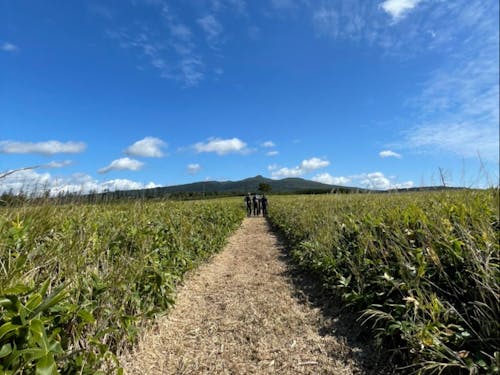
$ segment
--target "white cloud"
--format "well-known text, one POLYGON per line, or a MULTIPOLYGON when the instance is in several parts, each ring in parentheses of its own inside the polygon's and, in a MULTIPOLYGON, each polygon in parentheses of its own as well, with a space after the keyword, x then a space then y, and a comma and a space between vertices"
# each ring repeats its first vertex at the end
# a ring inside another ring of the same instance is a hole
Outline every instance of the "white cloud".
POLYGON ((402 155, 393 151, 389 150, 384 150, 379 153, 379 156, 382 158, 392 157, 399 158, 403 157, 402 156, 402 155))
POLYGON ((19 47, 13 44, 8 42, 4 42, 0 47, 0 51, 1 50, 5 52, 14 52, 19 51, 19 47))
POLYGON ((55 177, 48 173, 39 173, 33 170, 25 170, 14 173, 3 179, 0 185, 0 194, 12 192, 13 194, 17 194, 22 191, 25 193, 38 195, 48 190, 52 196, 62 193, 80 193, 84 194, 94 192, 151 188, 160 186, 153 182, 145 183, 124 179, 118 179, 103 181, 99 181, 86 174, 81 173, 75 174, 69 177, 55 177))
POLYGON ((191 30, 185 25, 181 23, 177 22, 172 22, 168 25, 170 31, 173 36, 181 40, 188 41, 190 41, 192 34, 191 30))
POLYGON ((488 160, 498 161, 499 149, 499 129, 494 127, 468 123, 463 123, 447 124, 449 123, 423 125, 416 127, 407 133, 406 141, 408 146, 426 150, 430 152, 442 151, 454 153, 469 158, 474 158, 480 156, 488 160))
POLYGON ((301 163, 300 168, 306 172, 307 172, 326 167, 331 164, 330 163, 329 161, 320 159, 321 158, 314 157, 313 158, 305 160, 304 159, 301 163))
POLYGON ((164 141, 158 138, 152 137, 145 137, 145 138, 136 142, 125 150, 125 153, 131 156, 142 157, 154 157, 158 158, 164 156, 163 150, 167 145, 164 141))
POLYGON ((212 46, 220 41, 220 37, 223 31, 223 27, 222 26, 215 17, 214 15, 210 14, 206 16, 198 19, 197 21, 200 26, 206 34, 207 40, 212 46))
POLYGON ((410 11, 416 7, 421 0, 386 0, 380 4, 384 11, 391 15, 394 20, 398 20, 402 18, 410 11))
POLYGON ((193 175, 198 173, 201 169, 201 168, 200 164, 196 164, 196 163, 194 164, 189 164, 188 167, 187 165, 188 173, 193 175))
POLYGON ((53 161, 48 163, 41 166, 41 168, 62 168, 70 165, 74 163, 70 160, 66 160, 64 161, 53 161))
POLYGON ((329 173, 322 173, 313 177, 312 180, 315 181, 331 185, 338 185, 345 186, 351 182, 351 178, 342 176, 338 177, 331 176, 329 173))
POLYGON ((7 140, 9 141, 0 141, 0 153, 11 154, 28 154, 35 153, 33 154, 52 155, 62 153, 80 153, 84 151, 86 147, 86 144, 82 142, 62 142, 53 140, 45 142, 18 142, 7 140))
POLYGON ((271 148, 276 146, 274 142, 270 141, 266 141, 261 144, 261 146, 265 148, 271 148))
POLYGON ((192 87, 197 85, 204 79, 204 75, 203 70, 204 65, 200 59, 195 57, 189 57, 181 60, 179 64, 180 76, 186 87, 192 87))
POLYGON ((369 189, 382 190, 405 188, 410 188, 414 186, 413 181, 408 181, 401 183, 397 182, 394 176, 387 177, 381 172, 374 172, 370 173, 364 173, 356 175, 346 176, 332 176, 328 173, 322 173, 315 176, 311 179, 314 181, 320 182, 332 185, 349 186, 358 186, 369 189))
POLYGON ((125 157, 123 158, 117 159, 113 161, 106 167, 99 169, 98 172, 102 174, 107 173, 113 170, 129 170, 136 171, 140 169, 145 164, 137 160, 128 158, 129 157, 125 157))
POLYGON ((274 150, 267 152, 266 155, 269 156, 275 156, 279 154, 279 152, 275 150, 274 150))
POLYGON ((245 153, 249 152, 248 148, 246 143, 241 140, 237 138, 225 139, 215 138, 211 138, 206 142, 200 142, 196 143, 193 147, 198 153, 209 152, 214 152, 219 155, 223 155, 231 153, 245 153))
POLYGON ((370 189, 381 190, 385 190, 399 188, 409 188, 414 186, 413 181, 407 181, 403 183, 397 183, 392 181, 394 177, 389 178, 385 176, 382 172, 374 172, 370 173, 364 174, 357 176, 352 176, 359 180, 361 185, 366 188, 370 189))
POLYGON ((389 179, 385 177, 383 173, 379 172, 372 172, 374 173, 369 173, 365 175, 363 179, 362 178, 361 183, 364 187, 372 189, 383 190, 389 189, 391 187, 391 183, 389 179))
POLYGON ((295 177, 299 177, 303 175, 304 171, 299 168, 301 167, 297 167, 291 168, 284 167, 279 169, 272 171, 271 176, 276 179, 283 178, 295 177))
POLYGON ((196 52, 197 46, 194 40, 192 32, 168 6, 162 2, 154 2, 153 6, 159 6, 158 14, 161 18, 161 24, 166 26, 158 26, 162 34, 168 37, 159 37, 157 32, 152 31, 150 27, 145 22, 137 21, 140 30, 131 31, 133 26, 124 27, 114 30, 107 30, 107 36, 117 42, 121 48, 129 49, 135 51, 138 59, 144 60, 152 67, 159 72, 160 77, 181 82, 184 87, 193 87, 199 84, 205 77, 205 65, 200 55, 196 52))
POLYGON ((300 165, 295 167, 291 168, 286 167, 280 168, 275 165, 269 166, 268 168, 271 172, 272 179, 273 178, 299 177, 314 170, 326 167, 330 164, 330 162, 316 157, 309 159, 303 160, 300 165))

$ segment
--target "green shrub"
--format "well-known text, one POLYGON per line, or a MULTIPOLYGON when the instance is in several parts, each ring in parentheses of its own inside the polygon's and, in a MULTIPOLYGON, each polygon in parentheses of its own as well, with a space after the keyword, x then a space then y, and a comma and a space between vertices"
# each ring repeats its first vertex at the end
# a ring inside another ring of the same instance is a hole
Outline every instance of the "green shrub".
POLYGON ((195 202, 140 202, 93 205, 47 205, 0 208, 0 372, 8 374, 29 373, 45 374, 72 373, 121 372, 116 356, 133 343, 141 325, 147 324, 149 319, 164 312, 173 304, 175 289, 185 273, 222 248, 228 236, 242 221, 244 212, 238 200, 227 199, 195 202))
POLYGON ((498 266, 499 244, 498 190, 428 193, 413 193, 385 195, 380 194, 348 196, 274 197, 269 219, 290 241, 293 257, 302 267, 320 278, 325 286, 341 297, 350 308, 360 312, 360 321, 375 333, 376 342, 382 347, 399 352, 412 369, 420 372, 475 373, 496 373, 499 369, 499 270, 498 266))

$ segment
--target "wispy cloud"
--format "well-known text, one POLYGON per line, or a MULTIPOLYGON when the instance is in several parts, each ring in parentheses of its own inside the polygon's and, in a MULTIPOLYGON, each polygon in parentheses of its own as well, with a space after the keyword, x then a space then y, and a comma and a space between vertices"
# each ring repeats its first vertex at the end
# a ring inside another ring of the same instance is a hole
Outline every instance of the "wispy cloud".
POLYGON ((165 156, 163 150, 167 145, 164 141, 158 138, 152 137, 145 137, 145 138, 136 142, 130 146, 125 150, 125 153, 130 156, 141 157, 152 157, 157 158, 165 156))
POLYGON ((416 7, 421 0, 384 0, 380 5, 384 11, 391 15, 394 20, 398 20, 402 18, 410 11, 416 7))
POLYGON ((82 153, 86 148, 86 144, 82 142, 62 142, 53 140, 44 142, 19 142, 7 140, 8 141, 0 141, 0 153, 7 154, 41 154, 46 156, 53 155, 60 153, 82 153))
POLYGON ((275 150, 271 150, 273 151, 269 151, 265 154, 268 156, 275 156, 279 154, 279 152, 275 150))
POLYGON ((264 142, 260 145, 265 148, 269 148, 276 147, 276 144, 272 141, 269 140, 264 142))
POLYGON ((145 164, 137 160, 128 158, 127 156, 123 158, 117 159, 113 161, 107 166, 98 170, 99 173, 102 174, 107 173, 114 170, 124 170, 139 171, 143 166, 145 164))
POLYGON ((498 128, 464 122, 462 123, 437 123, 418 126, 409 131, 406 137, 407 147, 411 147, 434 153, 441 151, 452 153, 469 158, 475 158, 479 156, 488 160, 494 161, 498 161, 499 145, 499 132, 498 128))
POLYGON ((272 179, 273 178, 300 177, 312 171, 326 167, 331 163, 327 160, 322 159, 320 158, 314 157, 302 161, 299 166, 291 167, 293 168, 285 167, 280 168, 275 165, 268 166, 268 168, 271 172, 272 179))
POLYGON ((405 133, 405 145, 410 148, 415 148, 433 152, 444 151, 467 157, 475 157, 479 151, 484 158, 499 161, 499 64, 498 1, 470 1, 460 5, 446 3, 447 13, 440 9, 439 17, 446 26, 446 38, 453 40, 465 38, 464 42, 447 52, 447 62, 441 67, 434 70, 423 84, 421 94, 407 102, 415 112, 415 126, 405 133))
POLYGON ((395 158, 401 158, 402 156, 402 155, 393 151, 389 150, 384 150, 380 152, 379 151, 379 156, 382 158, 394 157, 395 158))
POLYGON ((210 14, 198 19, 197 22, 204 31, 206 35, 207 41, 212 48, 216 48, 219 43, 221 43, 221 37, 223 30, 221 23, 217 20, 213 14, 210 14))
POLYGON ((195 163, 193 164, 189 164, 187 167, 188 173, 192 175, 197 174, 201 169, 201 168, 200 164, 195 163))
POLYGON ((117 42, 121 48, 134 50, 138 59, 147 62, 151 67, 159 72, 160 77, 180 82, 185 87, 195 87, 205 78, 205 65, 201 56, 196 52, 198 48, 192 31, 173 10, 162 1, 157 1, 145 4, 157 8, 158 17, 155 21, 148 20, 148 22, 139 19, 132 25, 112 29, 107 31, 107 36, 117 42))
POLYGON ((19 51, 19 47, 9 42, 5 42, 0 45, 0 50, 6 52, 15 52, 19 51))
POLYGON ((200 142, 196 143, 193 147, 198 153, 208 153, 213 152, 219 155, 225 155, 231 153, 247 153, 250 151, 247 147, 247 144, 241 140, 237 138, 225 139, 215 138, 211 138, 204 142, 200 142))
POLYGON ((65 160, 63 161, 53 161, 46 164, 39 166, 42 168, 62 168, 73 164, 74 163, 70 160, 65 160))

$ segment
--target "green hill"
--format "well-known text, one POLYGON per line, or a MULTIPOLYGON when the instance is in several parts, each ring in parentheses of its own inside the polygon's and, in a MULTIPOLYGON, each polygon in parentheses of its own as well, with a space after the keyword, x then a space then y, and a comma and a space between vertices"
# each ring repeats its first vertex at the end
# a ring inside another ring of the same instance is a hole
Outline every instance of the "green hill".
POLYGON ((340 189, 348 189, 358 190, 354 188, 348 188, 325 184, 300 178, 287 178, 279 180, 273 180, 259 175, 257 176, 237 181, 210 181, 156 188, 159 192, 171 194, 182 193, 208 193, 231 194, 244 194, 248 192, 252 193, 257 192, 260 184, 268 184, 271 188, 271 192, 276 193, 290 193, 313 192, 328 192, 335 188, 340 189))

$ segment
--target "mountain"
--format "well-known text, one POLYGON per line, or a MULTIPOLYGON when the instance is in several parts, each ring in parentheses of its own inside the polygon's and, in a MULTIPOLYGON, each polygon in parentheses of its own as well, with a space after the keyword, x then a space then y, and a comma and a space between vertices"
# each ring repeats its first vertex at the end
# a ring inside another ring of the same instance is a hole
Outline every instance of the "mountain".
POLYGON ((257 176, 237 181, 210 181, 156 188, 162 192, 171 194, 180 193, 203 193, 244 194, 248 192, 252 193, 257 192, 260 184, 268 184, 271 188, 271 192, 278 193, 319 192, 330 191, 335 188, 341 188, 336 186, 321 183, 300 178, 287 178, 279 180, 273 180, 259 175, 257 176))
POLYGON ((148 189, 123 191, 114 193, 115 195, 124 196, 137 196, 154 197, 176 195, 216 195, 242 195, 249 192, 254 193, 258 192, 259 184, 268 184, 271 189, 271 193, 323 193, 332 191, 334 189, 344 192, 357 191, 362 191, 362 189, 338 186, 325 184, 300 178, 287 178, 279 180, 273 180, 259 175, 254 177, 236 181, 206 181, 148 189))

